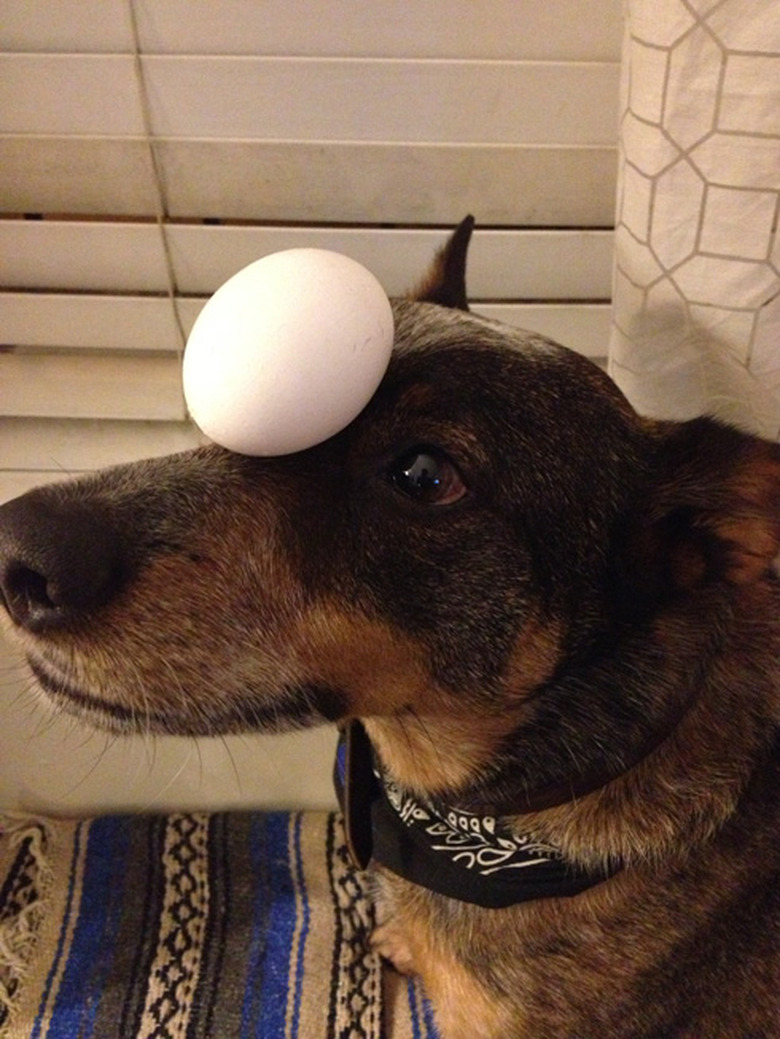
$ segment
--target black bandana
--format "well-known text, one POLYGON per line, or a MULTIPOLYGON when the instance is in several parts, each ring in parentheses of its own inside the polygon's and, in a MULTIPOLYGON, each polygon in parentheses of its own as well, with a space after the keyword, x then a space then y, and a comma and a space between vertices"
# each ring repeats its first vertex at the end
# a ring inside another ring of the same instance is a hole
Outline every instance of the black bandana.
POLYGON ((354 864, 362 870, 371 861, 424 888, 459 900, 491 908, 499 908, 542 897, 563 897, 577 894, 609 877, 609 872, 587 872, 565 860, 556 848, 510 830, 498 817, 476 815, 456 808, 439 806, 426 799, 411 796, 380 771, 362 725, 354 721, 341 735, 334 772, 335 785, 344 816, 348 843, 354 864))

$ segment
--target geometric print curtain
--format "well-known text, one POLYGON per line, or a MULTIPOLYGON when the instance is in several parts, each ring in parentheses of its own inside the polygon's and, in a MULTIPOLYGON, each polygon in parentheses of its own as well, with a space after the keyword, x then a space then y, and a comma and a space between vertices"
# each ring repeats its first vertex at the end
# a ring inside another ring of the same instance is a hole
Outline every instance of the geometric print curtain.
POLYGON ((707 412, 776 440, 780 435, 780 237, 777 232, 780 200, 780 2, 776 0, 627 0, 621 86, 619 167, 609 372, 640 412, 655 417, 683 419, 707 412))

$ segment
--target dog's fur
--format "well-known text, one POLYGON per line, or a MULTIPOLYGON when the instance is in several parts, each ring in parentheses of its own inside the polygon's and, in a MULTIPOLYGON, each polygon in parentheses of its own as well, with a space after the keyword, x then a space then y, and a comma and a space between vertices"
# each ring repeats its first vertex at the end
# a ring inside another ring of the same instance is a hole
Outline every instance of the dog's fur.
POLYGON ((60 707, 116 729, 205 735, 361 718, 385 769, 408 790, 482 813, 496 812, 585 867, 617 867, 615 875, 578 896, 490 910, 449 899, 379 871, 377 947, 425 980, 444 1039, 500 1037, 767 1037, 780 1035, 780 887, 778 880, 780 641, 780 448, 706 419, 676 425, 639 419, 607 377, 586 360, 541 338, 473 316, 465 308, 466 220, 443 251, 414 299, 395 301, 396 347, 387 376, 362 415, 330 441, 296 455, 257 461, 213 447, 116 469, 23 496, 0 512, 3 598, 41 686, 60 707), (423 449, 440 480, 419 479, 413 458, 423 449))

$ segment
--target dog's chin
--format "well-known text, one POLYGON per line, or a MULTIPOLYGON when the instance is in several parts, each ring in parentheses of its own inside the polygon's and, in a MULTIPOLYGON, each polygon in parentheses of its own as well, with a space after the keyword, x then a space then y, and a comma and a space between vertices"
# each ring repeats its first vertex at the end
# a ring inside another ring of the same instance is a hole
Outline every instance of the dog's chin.
POLYGON ((159 723, 164 720, 149 713, 107 701, 84 691, 69 681, 51 673, 45 668, 30 658, 29 663, 39 689, 47 701, 53 705, 57 710, 97 728, 120 734, 127 734, 135 732, 168 731, 159 728, 159 723))
POLYGON ((92 726, 118 734, 143 734, 209 737, 263 732, 278 733, 302 729, 338 720, 346 714, 343 697, 337 690, 315 684, 302 684, 284 687, 271 697, 253 697, 249 695, 230 705, 212 703, 206 708, 193 699, 190 703, 185 702, 176 709, 154 710, 147 705, 131 706, 95 694, 80 687, 67 676, 58 675, 48 666, 29 656, 28 662, 38 686, 45 698, 58 709, 92 726))

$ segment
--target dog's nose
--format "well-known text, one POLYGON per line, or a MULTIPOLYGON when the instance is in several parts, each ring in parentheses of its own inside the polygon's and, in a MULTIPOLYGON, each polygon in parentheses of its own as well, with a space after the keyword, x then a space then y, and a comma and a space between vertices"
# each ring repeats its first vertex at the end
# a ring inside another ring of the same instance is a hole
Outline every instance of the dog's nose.
POLYGON ((63 627, 109 600, 119 586, 122 576, 121 548, 119 538, 105 515, 91 503, 69 499, 44 488, 29 492, 0 508, 0 591, 3 603, 16 624, 33 632, 63 627))

